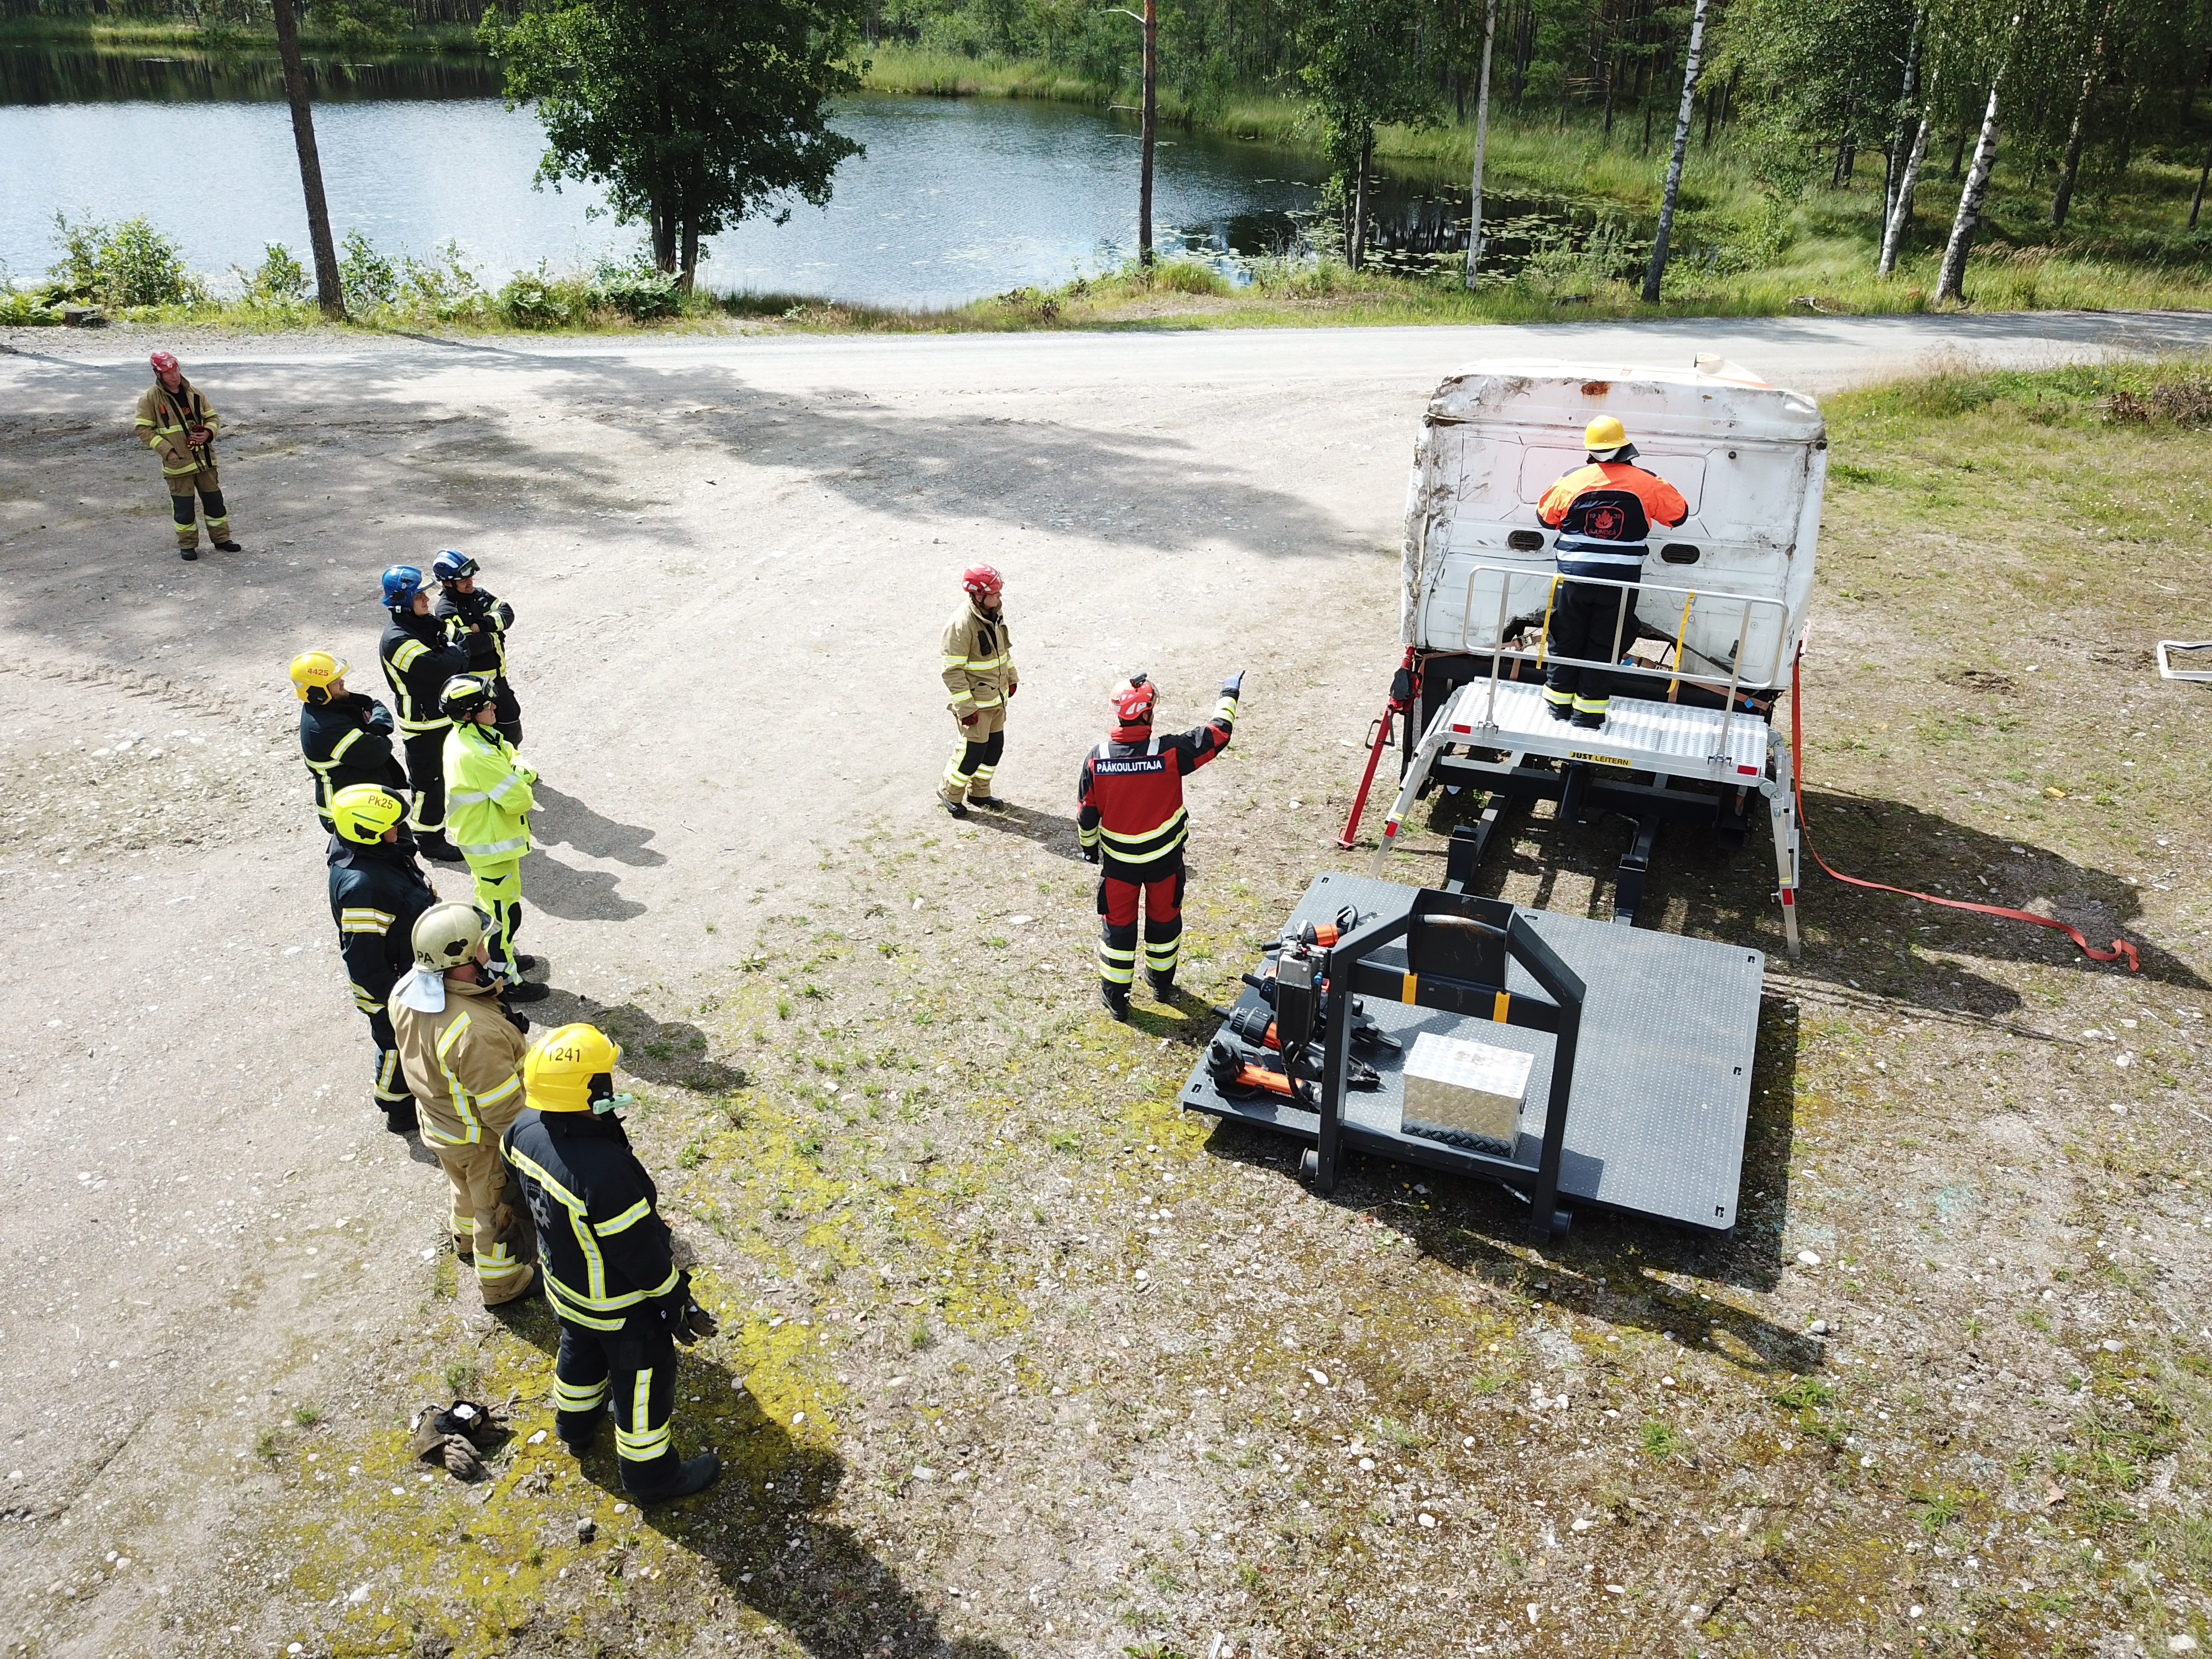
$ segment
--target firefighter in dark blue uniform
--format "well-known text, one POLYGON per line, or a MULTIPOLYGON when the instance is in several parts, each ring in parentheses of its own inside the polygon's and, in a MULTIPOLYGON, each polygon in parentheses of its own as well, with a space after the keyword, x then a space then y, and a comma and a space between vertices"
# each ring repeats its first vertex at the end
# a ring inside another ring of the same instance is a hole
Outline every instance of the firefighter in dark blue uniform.
POLYGON ((364 693, 349 691, 343 680, 351 665, 328 651, 314 650, 301 653, 290 664, 289 677, 301 704, 299 735, 304 760, 314 783, 314 805, 325 831, 336 831, 330 803, 338 792, 355 784, 372 784, 400 794, 408 788, 407 778, 392 749, 393 720, 388 708, 364 693))
POLYGON ((1157 738, 1152 730, 1157 691, 1146 674, 1133 675, 1111 695, 1116 721, 1109 738, 1086 755, 1079 774, 1078 829, 1084 857, 1103 868, 1097 903, 1103 923, 1099 957, 1102 1001, 1115 1018, 1127 1018, 1136 960, 1139 889, 1143 896, 1146 975, 1157 998, 1170 997, 1178 958, 1188 827, 1182 781, 1229 746, 1237 709, 1242 672, 1224 681, 1220 702, 1209 723, 1193 731, 1157 738))
POLYGON ((478 586, 478 562, 454 550, 440 552, 431 571, 441 589, 433 614, 447 625, 450 640, 467 651, 471 672, 490 679, 494 690, 495 729, 518 748, 523 741, 519 702, 508 680, 506 636, 515 618, 513 607, 478 586))
POLYGON ((623 1487, 643 1505, 668 1501, 701 1491, 718 1476, 720 1463, 712 1452, 679 1461, 670 1434, 678 1369, 674 1347, 715 1334, 714 1320, 692 1299, 687 1274, 675 1266, 669 1229, 658 1212, 655 1183, 633 1152, 616 1110, 631 1099, 614 1091, 613 1074, 622 1051, 596 1027, 575 1023, 546 1033, 525 1054, 522 1074, 527 1104, 502 1136, 501 1148, 523 1188, 537 1230, 545 1293, 562 1329, 555 1370, 556 1429, 564 1444, 580 1457, 590 1448, 604 1409, 611 1404, 616 1422, 616 1450, 623 1487))
POLYGON ((330 807, 337 831, 329 845, 329 901, 351 991, 369 1026, 376 1053, 374 1097, 392 1133, 405 1133, 417 1126, 416 1103, 404 1076, 386 1004, 398 977, 412 964, 411 933, 416 919, 439 900, 398 834, 405 806, 395 794, 374 784, 353 784, 336 793, 330 807))
POLYGON ((382 598, 392 618, 380 641, 380 654, 386 677, 395 696, 398 729, 404 742, 414 796, 408 823, 422 855, 443 862, 460 862, 462 856, 446 837, 443 745, 452 723, 440 706, 446 683, 468 670, 467 652, 447 641, 444 625, 434 618, 420 568, 404 565, 388 568, 381 576, 382 598))

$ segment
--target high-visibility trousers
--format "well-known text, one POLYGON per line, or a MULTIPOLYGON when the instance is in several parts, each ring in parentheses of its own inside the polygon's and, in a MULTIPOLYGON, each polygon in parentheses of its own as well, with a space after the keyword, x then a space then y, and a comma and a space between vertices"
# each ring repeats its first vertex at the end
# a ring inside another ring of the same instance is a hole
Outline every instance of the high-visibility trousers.
POLYGON ((944 778, 942 792, 945 799, 958 804, 970 793, 984 800, 992 798, 994 774, 1003 753, 1006 706, 1003 702, 989 708, 973 710, 973 723, 962 725, 956 714, 956 746, 944 778))
POLYGON ((447 728, 441 727, 432 731, 406 735, 404 744, 413 799, 407 821, 409 828, 417 835, 443 835, 445 825, 446 787, 443 772, 443 755, 447 728))
POLYGON ((373 1094, 376 1105, 388 1115, 412 1108, 412 1097, 402 1068, 387 1007, 380 1003, 372 1011, 365 1011, 376 1056, 373 1094))
POLYGON ((1181 908, 1187 877, 1178 853, 1171 872, 1139 882, 1109 874, 1101 877, 1097 905, 1103 921, 1098 956, 1101 981, 1109 988, 1126 988, 1133 982, 1137 957, 1140 889, 1144 912, 1144 961, 1147 972, 1157 983, 1170 979, 1176 968, 1182 928, 1181 908))
POLYGON ((496 1142, 449 1146, 431 1143, 448 1181, 451 1198, 450 1224, 459 1254, 472 1257, 484 1306, 494 1306, 528 1292, 534 1277, 528 1270, 534 1250, 523 1195, 496 1142))
POLYGON ((514 941, 521 922, 520 857, 495 861, 469 860, 475 903, 490 920, 486 936, 491 970, 505 978, 519 977, 514 941))
MULTIPOLYGON (((1560 581, 1553 603, 1547 648, 1547 658, 1564 656, 1605 661, 1616 660, 1614 645, 1617 635, 1623 653, 1633 639, 1636 590, 1577 581, 1568 577, 1560 581)), ((1545 700, 1558 717, 1580 716, 1587 725, 1601 722, 1607 713, 1613 676, 1605 670, 1571 666, 1547 660, 1545 700)))
POLYGON ((170 495, 174 527, 179 549, 191 550, 198 546, 199 529, 195 513, 195 490, 204 505, 210 541, 219 544, 234 538, 216 467, 210 465, 171 473, 165 469, 165 487, 170 495))
POLYGON ((673 1338, 656 1315, 642 1312, 630 1318, 620 1332, 599 1331, 561 1318, 561 1339, 555 1365, 556 1429, 564 1440, 579 1446, 591 1439, 599 1411, 611 1403, 616 1420, 617 1460, 624 1488, 636 1492, 665 1486, 678 1468, 671 1432, 677 1358, 673 1338))

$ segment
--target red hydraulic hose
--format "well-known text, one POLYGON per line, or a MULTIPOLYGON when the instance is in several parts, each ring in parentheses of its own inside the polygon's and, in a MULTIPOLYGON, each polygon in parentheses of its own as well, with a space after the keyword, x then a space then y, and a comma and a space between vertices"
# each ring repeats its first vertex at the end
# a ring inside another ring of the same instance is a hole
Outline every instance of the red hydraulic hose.
MULTIPOLYGON (((1402 713, 1410 713, 1410 704, 1401 704, 1395 696, 1387 700, 1385 711, 1377 726, 1376 734, 1345 829, 1337 842, 1340 848, 1349 849, 1354 846, 1357 832, 1382 751, 1389 738, 1392 716, 1402 713)), ((1401 660, 1401 672, 1409 671, 1413 661, 1414 649, 1408 646, 1401 660)))
POLYGON ((2079 930, 2063 921, 2017 908, 1950 899, 1843 874, 1833 868, 1816 852, 1807 824, 1802 794, 1805 774, 1800 685, 1802 647, 1793 663, 1791 694, 1791 731, 1798 825, 1806 849, 1832 878, 1856 887, 1897 894, 1935 905, 2024 921, 2065 933, 2088 959, 2103 963, 2124 959, 2131 972, 2140 971, 2136 945, 2123 938, 2114 939, 2110 949, 2101 950, 2090 945, 2079 930))

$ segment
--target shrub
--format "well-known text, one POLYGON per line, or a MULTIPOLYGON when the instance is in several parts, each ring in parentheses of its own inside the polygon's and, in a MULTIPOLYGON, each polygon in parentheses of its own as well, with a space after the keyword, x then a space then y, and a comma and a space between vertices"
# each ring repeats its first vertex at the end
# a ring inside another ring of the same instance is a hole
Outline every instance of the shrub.
POLYGON ((54 223, 64 255, 49 271, 62 297, 100 301, 116 307, 203 302, 207 297, 205 284, 185 267, 182 250, 139 215, 112 228, 89 217, 73 224, 58 211, 54 223))
POLYGON ((551 276, 544 260, 535 270, 517 272, 496 295, 495 305, 501 317, 514 327, 530 329, 556 327, 571 320, 573 313, 569 296, 562 291, 564 285, 551 276))
POLYGON ((392 261, 379 252, 358 228, 349 228, 343 240, 339 264, 341 284, 348 312, 358 317, 390 305, 398 295, 399 276, 392 261))
POLYGON ((646 255, 641 254, 623 264, 604 258, 596 268, 588 288, 590 304, 615 311, 635 320, 647 320, 676 315, 681 307, 682 295, 675 276, 658 270, 646 255))
POLYGON ((305 301, 308 287, 307 273, 298 259, 281 243, 265 244, 264 261, 252 272, 233 267, 241 280, 247 299, 268 304, 289 304, 305 301))
POLYGON ((451 239, 439 246, 431 262, 420 261, 410 255, 402 255, 399 304, 402 308, 442 320, 478 314, 488 301, 473 270, 468 266, 458 242, 451 239))

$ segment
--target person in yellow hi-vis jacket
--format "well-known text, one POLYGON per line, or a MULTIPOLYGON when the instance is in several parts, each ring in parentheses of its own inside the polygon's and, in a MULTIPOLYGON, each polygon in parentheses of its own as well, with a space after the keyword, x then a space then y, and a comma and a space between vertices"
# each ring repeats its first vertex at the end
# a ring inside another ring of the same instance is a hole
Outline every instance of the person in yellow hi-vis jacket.
POLYGON ((963 583, 969 599, 945 629, 941 647, 942 678, 950 698, 948 706, 957 723, 956 748, 939 793, 942 805, 955 818, 966 817, 969 805, 993 808, 1000 805, 992 792, 994 775, 1003 752, 1006 705, 1019 687, 1002 605, 1003 580, 993 566, 979 564, 963 571, 963 583))
POLYGON ((531 847, 528 814, 537 805, 531 788, 538 775, 497 728, 495 680, 489 675, 464 673, 448 679, 441 698, 440 711, 452 721, 443 748, 447 833, 471 868, 477 905, 489 918, 489 970, 504 982, 509 1002, 538 1001, 550 994, 547 987, 522 977, 537 959, 517 953, 513 944, 522 918, 520 900, 521 860, 531 847))
POLYGON ((217 550, 234 553, 242 550, 234 537, 217 473, 214 446, 220 418, 204 394, 182 375, 177 357, 167 350, 155 350, 149 358, 156 380, 138 399, 134 419, 135 434, 161 459, 165 485, 170 495, 179 554, 183 560, 197 561, 199 530, 195 514, 195 490, 204 507, 208 537, 217 550))
POLYGON ((510 1015, 500 1000, 501 983, 486 970, 483 920, 470 904, 434 904, 417 918, 410 934, 414 966, 393 988, 386 1004, 404 1076, 416 1103, 421 1136, 437 1158, 451 1187, 450 1224, 459 1256, 473 1265, 486 1307, 514 1301, 532 1289, 536 1275, 526 1203, 502 1154, 500 1139, 526 1105, 521 1069, 526 1048, 520 1017, 510 1015))

